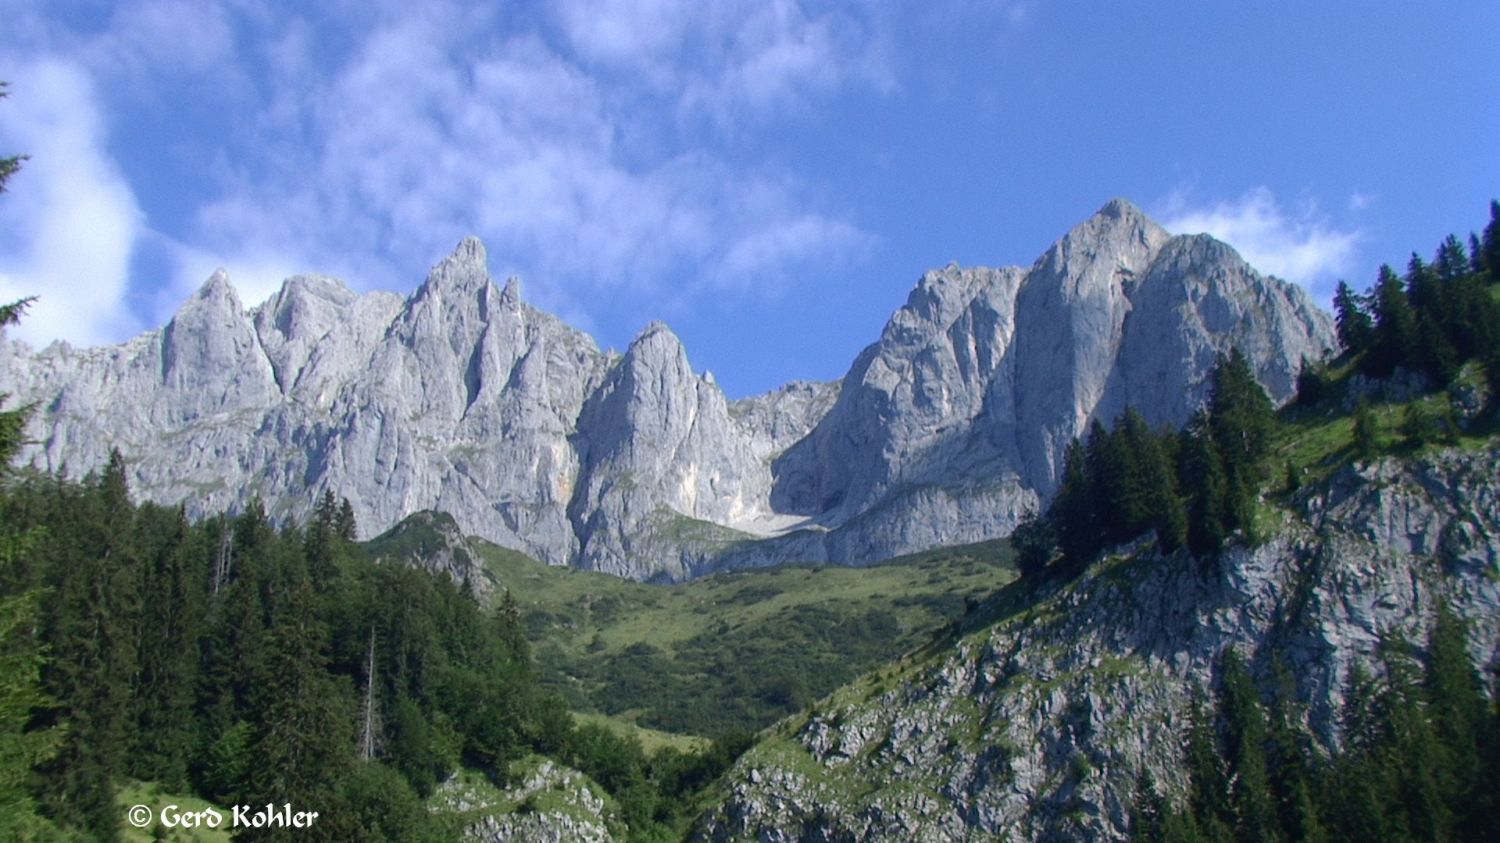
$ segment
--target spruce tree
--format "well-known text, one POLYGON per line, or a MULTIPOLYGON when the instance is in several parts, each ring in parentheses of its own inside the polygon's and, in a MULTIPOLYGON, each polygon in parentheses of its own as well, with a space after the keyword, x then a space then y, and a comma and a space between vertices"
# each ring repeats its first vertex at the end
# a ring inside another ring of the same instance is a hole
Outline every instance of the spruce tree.
POLYGON ((1192 553, 1202 559, 1217 555, 1228 535, 1226 504, 1228 484, 1222 460, 1211 434, 1206 413, 1200 412, 1182 431, 1179 452, 1180 470, 1187 502, 1187 543, 1192 553))
POLYGON ((114 450, 102 474, 91 476, 72 498, 68 517, 73 529, 49 542, 56 591, 48 613, 48 632, 53 657, 46 673, 50 692, 65 705, 66 727, 57 756, 47 767, 50 788, 43 803, 62 824, 84 829, 106 841, 116 839, 121 818, 115 806, 113 778, 126 772, 126 751, 133 743, 132 683, 136 674, 141 618, 140 592, 141 565, 135 536, 134 507, 130 499, 123 458, 114 450))
POLYGON ((137 670, 132 692, 136 741, 128 766, 133 777, 179 790, 187 786, 189 768, 198 738, 194 716, 198 677, 198 648, 202 627, 202 613, 206 599, 207 569, 202 563, 212 550, 199 531, 192 530, 181 507, 170 510, 148 505, 139 511, 143 563, 141 593, 150 597, 151 621, 142 624, 137 647, 137 670))
POLYGON ((1450 234, 1440 246, 1433 265, 1433 270, 1440 281, 1449 282, 1454 281, 1468 274, 1471 270, 1471 265, 1469 257, 1463 245, 1456 236, 1450 234))
MULTIPOLYGON (((0 829, 8 829, 18 839, 49 839, 55 829, 39 815, 31 789, 32 768, 53 757, 61 735, 56 728, 39 728, 32 723, 38 713, 50 708, 55 702, 43 689, 41 671, 45 661, 38 626, 42 592, 22 569, 41 536, 37 531, 18 527, 0 517, 0 829)), ((10 473, 10 465, 21 445, 29 408, 0 409, 0 481, 10 473)), ((25 301, 0 307, 0 331, 17 320, 26 306, 25 301)), ((5 159, 0 175, 0 190, 15 167, 17 159, 5 159)), ((0 506, 7 493, 0 487, 0 506)), ((5 93, 0 82, 0 97, 5 93)), ((6 396, 0 395, 1 406, 6 396)))
POLYGON ((1492 201, 1490 205, 1490 219, 1484 230, 1481 245, 1484 265, 1488 274, 1488 279, 1491 284, 1500 282, 1500 201, 1492 201))
POLYGON ((1431 718, 1434 735, 1445 756, 1441 760, 1445 782, 1452 795, 1449 806, 1450 812, 1457 814, 1476 797, 1475 787, 1481 775, 1481 737, 1487 725, 1489 703, 1468 651, 1467 626, 1445 602, 1440 602, 1431 634, 1423 680, 1428 712, 1431 718))
POLYGON ((1057 529, 1058 543, 1066 563, 1076 571, 1087 563, 1099 546, 1097 520, 1099 516, 1094 505, 1094 491, 1091 485, 1084 445, 1075 439, 1065 451, 1061 483, 1050 512, 1057 529))
POLYGON ((1374 335, 1374 324, 1365 307, 1362 297, 1354 293, 1345 281, 1339 280, 1334 299, 1337 333, 1341 345, 1346 352, 1352 355, 1358 355, 1369 349, 1372 344, 1374 335))
POLYGON ((1372 349, 1365 359, 1365 372, 1376 377, 1389 377, 1397 367, 1410 365, 1416 357, 1418 341, 1416 317, 1401 279, 1389 265, 1381 266, 1373 295, 1373 302, 1375 323, 1372 349))
POLYGON ((1279 821, 1268 777, 1264 746, 1267 736, 1265 717, 1255 686, 1244 663, 1235 651, 1226 650, 1223 663, 1223 691, 1221 699, 1221 713, 1225 722, 1225 755, 1232 784, 1231 793, 1236 830, 1241 841, 1273 841, 1279 838, 1279 821))
POLYGON ((309 839, 337 840, 340 803, 339 784, 350 771, 354 750, 355 705, 349 687, 336 682, 326 669, 326 630, 315 614, 316 600, 306 579, 277 599, 256 686, 251 751, 254 761, 243 800, 256 805, 290 802, 321 812, 320 819, 305 836, 309 839))

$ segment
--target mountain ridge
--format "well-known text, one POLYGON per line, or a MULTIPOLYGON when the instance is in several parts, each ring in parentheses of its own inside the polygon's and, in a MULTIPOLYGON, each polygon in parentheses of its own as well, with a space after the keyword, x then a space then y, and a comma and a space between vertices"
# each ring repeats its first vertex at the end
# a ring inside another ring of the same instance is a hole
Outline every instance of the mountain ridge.
POLYGON ((1180 423, 1203 394, 1202 378, 1217 354, 1239 344, 1274 398, 1287 398, 1299 365, 1334 345, 1331 320, 1297 287, 1258 275, 1229 248, 1207 238, 1172 236, 1127 202, 1115 199, 1052 246, 1029 268, 951 268, 927 272, 840 383, 795 385, 731 402, 708 374, 694 372, 680 341, 663 323, 648 324, 623 354, 603 353, 591 338, 524 302, 514 278, 501 287, 489 276, 483 243, 466 237, 411 295, 353 292, 332 278, 296 275, 267 301, 246 309, 224 273, 215 273, 163 328, 114 346, 81 350, 59 343, 37 352, 12 341, 0 346, 0 377, 20 399, 39 403, 25 460, 45 469, 91 470, 116 446, 130 462, 132 487, 146 498, 202 512, 239 507, 258 496, 279 519, 302 519, 325 488, 351 499, 361 525, 373 535, 419 509, 448 510, 468 532, 546 560, 637 578, 681 579, 717 569, 799 560, 856 564, 936 546, 1000 537, 1052 492, 1063 446, 1089 422, 1135 404, 1154 422, 1180 423))

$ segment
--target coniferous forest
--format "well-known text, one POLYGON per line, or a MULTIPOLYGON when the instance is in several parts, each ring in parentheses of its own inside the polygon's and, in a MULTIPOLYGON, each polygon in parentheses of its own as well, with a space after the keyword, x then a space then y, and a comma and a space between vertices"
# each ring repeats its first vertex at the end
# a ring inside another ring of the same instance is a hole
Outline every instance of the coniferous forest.
MULTIPOLYGON (((297 803, 318 809, 320 819, 296 839, 357 840, 445 840, 459 830, 443 828, 421 805, 438 783, 462 766, 504 783, 510 762, 532 752, 554 757, 591 775, 618 800, 630 828, 642 834, 675 821, 680 799, 706 783, 732 759, 723 743, 693 756, 662 748, 648 758, 638 744, 598 725, 577 725, 561 700, 539 687, 513 600, 488 613, 448 579, 399 565, 373 565, 352 541, 353 522, 329 494, 307 526, 274 529, 260 507, 191 524, 178 509, 132 502, 118 454, 102 472, 77 480, 31 475, 9 476, 0 506, 0 552, 5 670, 0 708, 6 746, 0 827, 29 829, 34 838, 75 831, 87 839, 115 839, 124 814, 114 800, 117 781, 144 780, 223 805, 297 803)), ((6 456, 15 451, 18 413, 6 414, 6 456)))

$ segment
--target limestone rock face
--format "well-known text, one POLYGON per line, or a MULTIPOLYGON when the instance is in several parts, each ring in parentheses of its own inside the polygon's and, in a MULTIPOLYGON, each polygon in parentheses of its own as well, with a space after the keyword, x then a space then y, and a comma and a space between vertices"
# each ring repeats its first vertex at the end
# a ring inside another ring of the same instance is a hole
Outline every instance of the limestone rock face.
POLYGON ((1288 397, 1300 362, 1335 344, 1330 320, 1295 287, 1259 275, 1226 246, 1205 237, 1173 237, 1119 199, 1058 241, 1030 268, 951 268, 927 273, 840 384, 794 383, 762 396, 728 401, 710 375, 695 373, 679 340, 664 324, 649 325, 623 355, 604 354, 589 337, 525 303, 518 282, 494 283, 480 241, 464 240, 410 297, 354 293, 332 278, 297 275, 267 301, 247 310, 222 272, 209 279, 164 328, 111 347, 78 350, 60 343, 36 353, 20 343, 0 342, 0 390, 38 405, 25 458, 40 467, 83 473, 102 465, 113 447, 126 457, 136 495, 201 514, 241 506, 258 496, 276 519, 301 520, 326 488, 352 501, 363 534, 372 536, 418 510, 448 511, 463 531, 544 559, 639 578, 683 578, 722 568, 800 560, 862 564, 932 546, 1000 537, 1052 493, 1064 446, 1094 418, 1107 420, 1132 403, 1152 421, 1179 423, 1199 404, 1214 355, 1240 346, 1276 399, 1288 397))
POLYGON ((1231 248, 1205 236, 1172 236, 1127 202, 1116 199, 1051 247, 1030 269, 947 269, 926 274, 875 344, 864 350, 843 382, 836 403, 810 434, 776 459, 772 503, 780 511, 802 514, 828 531, 817 543, 828 561, 857 562, 869 551, 891 555, 915 551, 935 532, 953 543, 1005 535, 1027 511, 1035 510, 1057 485, 1064 448, 1096 418, 1106 423, 1133 404, 1153 423, 1182 424, 1206 397, 1206 378, 1218 355, 1237 347, 1247 356, 1262 383, 1277 402, 1290 398, 1303 359, 1316 360, 1337 344, 1331 321, 1300 288, 1257 274, 1231 248))
POLYGON ((1166 557, 1148 547, 1125 548, 1068 586, 1049 585, 1028 608, 1019 598, 995 604, 996 624, 843 690, 747 753, 726 776, 722 803, 702 817, 694 839, 712 841, 871 840, 1126 840, 1141 780, 1148 778, 1174 799, 1184 793, 1184 750, 1195 693, 1207 693, 1225 649, 1236 649, 1266 693, 1278 682, 1272 652, 1280 655, 1307 711, 1308 727, 1325 748, 1341 743, 1340 716, 1353 664, 1379 674, 1378 647, 1390 635, 1424 645, 1440 600, 1468 622, 1470 656, 1481 666, 1500 662, 1500 450, 1474 453, 1454 449, 1407 465, 1393 458, 1349 469, 1295 497, 1276 536, 1257 548, 1230 547, 1211 567, 1180 552, 1166 557))

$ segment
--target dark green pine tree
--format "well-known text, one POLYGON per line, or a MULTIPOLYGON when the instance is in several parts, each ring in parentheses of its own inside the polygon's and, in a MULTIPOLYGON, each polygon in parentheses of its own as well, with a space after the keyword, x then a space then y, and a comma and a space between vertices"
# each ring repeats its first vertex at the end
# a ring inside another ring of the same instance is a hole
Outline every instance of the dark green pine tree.
POLYGON ((197 707, 200 719, 200 734, 194 778, 202 794, 227 803, 240 801, 248 768, 250 734, 258 676, 265 671, 264 661, 270 650, 267 640, 272 596, 276 589, 272 544, 275 538, 259 501, 252 501, 242 514, 232 519, 220 515, 201 526, 211 547, 209 589, 203 623, 197 707))
POLYGON ((1089 483, 1093 493, 1093 508, 1096 513, 1099 526, 1096 551, 1100 548, 1133 538, 1133 528, 1142 516, 1145 502, 1130 485, 1132 455, 1127 450, 1121 436, 1107 430, 1097 420, 1091 424, 1085 450, 1089 483))
POLYGON ((1320 819, 1330 830, 1336 840, 1391 840, 1385 815, 1392 778, 1378 755, 1385 739, 1385 728, 1380 713, 1386 708, 1384 691, 1380 684, 1361 663, 1355 661, 1345 682, 1344 705, 1339 715, 1344 744, 1343 753, 1336 757, 1325 772, 1319 808, 1320 819))
MULTIPOLYGON (((348 684, 338 682, 327 672, 326 630, 315 613, 316 601, 310 583, 303 579, 277 598, 258 676, 250 753, 255 760, 243 798, 252 805, 291 803, 300 808, 319 811, 321 818, 311 829, 280 835, 289 840, 341 840, 349 812, 343 811, 339 786, 351 770, 355 740, 356 706, 348 684)), ((273 834, 245 839, 272 839, 273 834)))
POLYGON ((1500 201, 1492 201, 1490 205, 1490 220, 1484 230, 1480 246, 1476 251, 1482 254, 1481 261, 1488 275, 1489 284, 1500 282, 1500 201))
POLYGON ((1448 812, 1456 816, 1462 815, 1478 798, 1477 786, 1482 779, 1482 738, 1488 724, 1490 704, 1469 655, 1467 626, 1451 609, 1445 601, 1439 604, 1431 635, 1423 680, 1427 703, 1426 710, 1430 717, 1437 746, 1442 750, 1440 783, 1449 794, 1448 812))
POLYGON ((1235 348, 1228 357, 1221 357, 1211 374, 1209 405, 1209 429, 1223 465, 1224 486, 1223 523, 1229 533, 1239 529, 1253 542, 1255 502, 1261 478, 1261 463, 1267 454, 1276 423, 1274 406, 1254 376, 1247 359, 1235 348))
POLYGON ((208 558, 211 548, 190 528, 183 510, 144 506, 138 514, 143 562, 140 592, 149 597, 150 619, 141 625, 136 657, 137 667, 132 691, 136 743, 128 762, 132 776, 180 791, 188 786, 188 770, 197 739, 194 715, 198 677, 198 645, 206 596, 207 570, 199 561, 208 558))
POLYGON ((1228 484, 1222 461, 1210 430, 1207 414, 1201 411, 1183 428, 1179 450, 1179 475, 1183 480, 1187 512, 1187 544, 1192 553, 1203 559, 1216 556, 1229 536, 1225 506, 1228 484))
MULTIPOLYGON (((1460 358, 1449 336, 1455 332, 1457 314, 1453 313, 1453 290, 1466 274, 1467 258, 1451 236, 1449 240, 1458 250, 1457 256, 1449 257, 1448 261, 1461 260, 1463 269, 1425 264, 1416 253, 1411 256, 1405 281, 1407 296, 1415 318, 1416 343, 1407 357, 1407 365, 1419 366, 1439 386, 1447 386, 1457 374, 1460 358)), ((1443 260, 1443 250, 1439 250, 1439 261, 1443 260)))
MULTIPOLYGON (((58 831, 39 815, 31 789, 32 769, 52 757, 61 735, 56 728, 38 728, 33 724, 37 714, 53 706, 53 700, 44 692, 40 675, 44 663, 43 646, 37 632, 42 593, 24 570, 36 544, 44 538, 37 530, 17 527, 8 518, 0 517, 0 829, 8 829, 15 839, 52 839, 58 831)), ((29 408, 0 409, 0 480, 10 473, 10 465, 22 443, 29 408)), ((24 301, 0 307, 0 329, 15 323, 28 303, 24 301)), ((0 174, 0 191, 16 164, 16 159, 5 159, 0 174)), ((0 509, 4 504, 5 491, 0 486, 0 509)), ((0 393, 0 406, 7 397, 0 393)), ((0 97, 5 93, 0 82, 0 97)))
POLYGON ((1329 838, 1318 814, 1316 772, 1310 761, 1315 757, 1312 740, 1302 725, 1303 709, 1298 699, 1296 681, 1287 666, 1278 658, 1275 662, 1276 694, 1267 717, 1267 761, 1282 834, 1285 840, 1319 843, 1329 838))
POLYGON ((1052 520, 1057 525, 1058 543, 1067 565, 1075 571, 1086 565, 1099 546, 1098 514, 1095 505, 1095 494, 1091 484, 1084 444, 1075 439, 1065 451, 1061 483, 1050 510, 1052 520))
POLYGON ((1280 826, 1267 772, 1265 749, 1267 732, 1264 714, 1255 686, 1243 661, 1233 649, 1226 651, 1223 664, 1223 691, 1221 699, 1221 714, 1225 723, 1225 754, 1231 785, 1231 799, 1237 839, 1244 841, 1278 841, 1280 826))
POLYGON ((80 494, 74 494, 69 531, 56 534, 53 580, 56 594, 48 614, 53 658, 46 674, 51 694, 65 705, 66 728, 56 758, 47 766, 48 790, 43 799, 48 811, 63 824, 86 830, 104 840, 118 839, 120 815, 114 803, 113 778, 127 771, 126 751, 133 745, 132 683, 136 673, 141 620, 139 587, 141 571, 134 524, 135 510, 129 496, 123 457, 113 450, 103 473, 85 482, 80 494))
POLYGON ((325 490, 306 529, 304 540, 304 553, 309 574, 320 589, 326 588, 338 575, 336 542, 337 538, 336 524, 339 512, 337 502, 331 490, 325 490))
POLYGON ((1371 353, 1366 355, 1364 368, 1367 374, 1377 377, 1389 377, 1398 366, 1411 366, 1418 356, 1418 328, 1415 314, 1401 279, 1389 265, 1383 265, 1380 270, 1372 296, 1375 326, 1371 353))
POLYGON ((1329 393, 1329 384, 1330 380, 1327 363, 1319 361, 1313 361, 1303 358, 1295 383, 1295 404, 1300 407, 1312 407, 1321 402, 1329 393))
POLYGON ((1436 277, 1442 282, 1452 282, 1471 273, 1470 258, 1458 237, 1450 234, 1439 247, 1433 266, 1436 277))
POLYGON ((1256 379, 1247 359, 1236 347, 1228 357, 1221 357, 1211 374, 1209 401, 1210 424, 1215 441, 1228 468, 1232 471, 1254 467, 1266 454, 1276 425, 1274 405, 1256 379))
POLYGON ((1166 823, 1165 839, 1173 839, 1172 829, 1176 826, 1178 836, 1188 840, 1229 841, 1234 839, 1231 829, 1233 820, 1230 781, 1223 757, 1218 747, 1214 717, 1200 696, 1195 698, 1190 713, 1185 760, 1189 782, 1186 819, 1173 822, 1170 817, 1166 823))
POLYGON ((358 534, 358 529, 353 506, 347 498, 343 498, 336 518, 334 522, 334 532, 342 541, 351 542, 357 540, 358 534))
POLYGON ((1179 492, 1176 474, 1166 446, 1176 438, 1171 434, 1159 434, 1152 430, 1138 411, 1132 407, 1126 409, 1117 423, 1115 435, 1125 456, 1126 476, 1121 484, 1125 508, 1129 515, 1130 539, 1146 530, 1154 531, 1161 549, 1169 554, 1186 542, 1187 513, 1179 492))
POLYGON ((1012 533, 1010 541, 1016 552, 1016 560, 1019 573, 1023 577, 1035 577, 1044 573, 1055 552, 1057 545, 1057 535, 1050 516, 1033 514, 1024 517, 1012 533))
POLYGON ((1373 343, 1374 333, 1374 325, 1363 298, 1354 292, 1345 281, 1339 280, 1334 300, 1338 338, 1343 349, 1351 355, 1358 355, 1369 349, 1373 343))
POLYGON ((1399 834, 1418 840, 1448 840, 1453 826, 1453 818, 1445 792, 1445 773, 1441 748, 1425 711, 1425 694, 1422 685, 1423 676, 1410 643, 1403 641, 1383 641, 1382 660, 1386 670, 1388 692, 1382 714, 1387 738, 1380 761, 1395 779, 1387 790, 1387 797, 1391 799, 1399 834))

